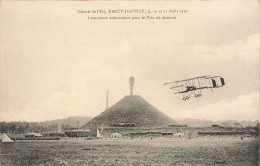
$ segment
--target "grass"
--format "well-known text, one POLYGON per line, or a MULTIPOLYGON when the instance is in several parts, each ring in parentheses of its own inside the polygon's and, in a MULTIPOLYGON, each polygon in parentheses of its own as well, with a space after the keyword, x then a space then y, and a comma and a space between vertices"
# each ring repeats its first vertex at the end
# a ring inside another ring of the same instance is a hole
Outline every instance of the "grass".
POLYGON ((0 165, 73 165, 105 165, 159 165, 216 165, 257 166, 259 163, 259 142, 257 139, 247 138, 242 141, 240 138, 215 138, 175 139, 159 139, 136 139, 92 140, 78 140, 74 139, 57 141, 21 141, 13 143, 0 143, 0 165))

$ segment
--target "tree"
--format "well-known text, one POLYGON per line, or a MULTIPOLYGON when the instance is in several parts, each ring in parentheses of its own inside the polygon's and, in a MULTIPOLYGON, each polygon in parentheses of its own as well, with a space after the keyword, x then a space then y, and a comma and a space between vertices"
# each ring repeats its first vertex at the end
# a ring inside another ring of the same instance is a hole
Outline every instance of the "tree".
POLYGON ((241 127, 241 124, 237 122, 236 123, 235 121, 234 126, 238 128, 241 127))
POLYGON ((11 133, 15 133, 16 131, 16 127, 17 127, 15 123, 12 123, 10 127, 10 129, 11 133))
POLYGON ((19 134, 24 134, 25 130, 25 128, 20 125, 19 124, 18 131, 19 134))

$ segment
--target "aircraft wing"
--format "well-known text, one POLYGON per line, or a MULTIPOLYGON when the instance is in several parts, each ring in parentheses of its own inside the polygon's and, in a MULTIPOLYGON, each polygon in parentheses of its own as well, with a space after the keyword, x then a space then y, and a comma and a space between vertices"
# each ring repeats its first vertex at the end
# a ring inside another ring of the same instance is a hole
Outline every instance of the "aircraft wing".
POLYGON ((201 78, 205 78, 211 75, 206 75, 204 76, 196 77, 188 79, 177 81, 165 83, 162 85, 165 85, 170 84, 183 82, 188 81, 195 79, 201 78))
POLYGON ((179 87, 183 87, 183 85, 179 86, 173 86, 169 89, 174 89, 179 87))

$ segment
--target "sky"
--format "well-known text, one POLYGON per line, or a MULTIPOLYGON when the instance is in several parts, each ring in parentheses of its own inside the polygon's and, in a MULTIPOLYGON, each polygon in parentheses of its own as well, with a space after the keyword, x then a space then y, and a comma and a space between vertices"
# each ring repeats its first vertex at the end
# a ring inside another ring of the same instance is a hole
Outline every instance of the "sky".
POLYGON ((106 91, 109 90, 109 106, 113 105, 126 95, 129 95, 129 76, 135 76, 134 94, 142 96, 148 102, 173 119, 182 118, 217 120, 259 120, 259 12, 259 1, 188 1, 180 2, 174 1, 158 2, 70 2, 45 1, 31 2, 15 2, 1 1, 0 24, 0 121, 42 121, 66 118, 70 116, 84 116, 95 117, 106 109, 106 91), (119 20, 115 21, 107 20, 88 20, 86 14, 78 14, 77 10, 98 9, 96 8, 109 9, 127 8, 164 9, 183 9, 188 10, 188 14, 178 15, 176 20, 137 20, 133 21, 119 20), (182 101, 163 83, 190 78, 203 75, 220 75, 225 79, 226 85, 222 88, 204 91, 201 98, 192 98, 188 101, 182 101))

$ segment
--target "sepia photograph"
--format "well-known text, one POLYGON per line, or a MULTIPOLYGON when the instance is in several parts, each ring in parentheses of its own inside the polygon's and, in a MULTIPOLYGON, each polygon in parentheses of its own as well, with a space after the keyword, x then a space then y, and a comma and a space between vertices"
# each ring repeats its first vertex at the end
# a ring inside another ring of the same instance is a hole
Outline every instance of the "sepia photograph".
POLYGON ((235 0, 139 1, 87 1, 75 0, 57 1, 39 0, 35 1, 27 0, 0 0, 0 166, 153 166, 195 166, 213 165, 242 166, 259 166, 260 90, 260 40, 259 36, 260 26, 260 8, 258 0, 235 0))

